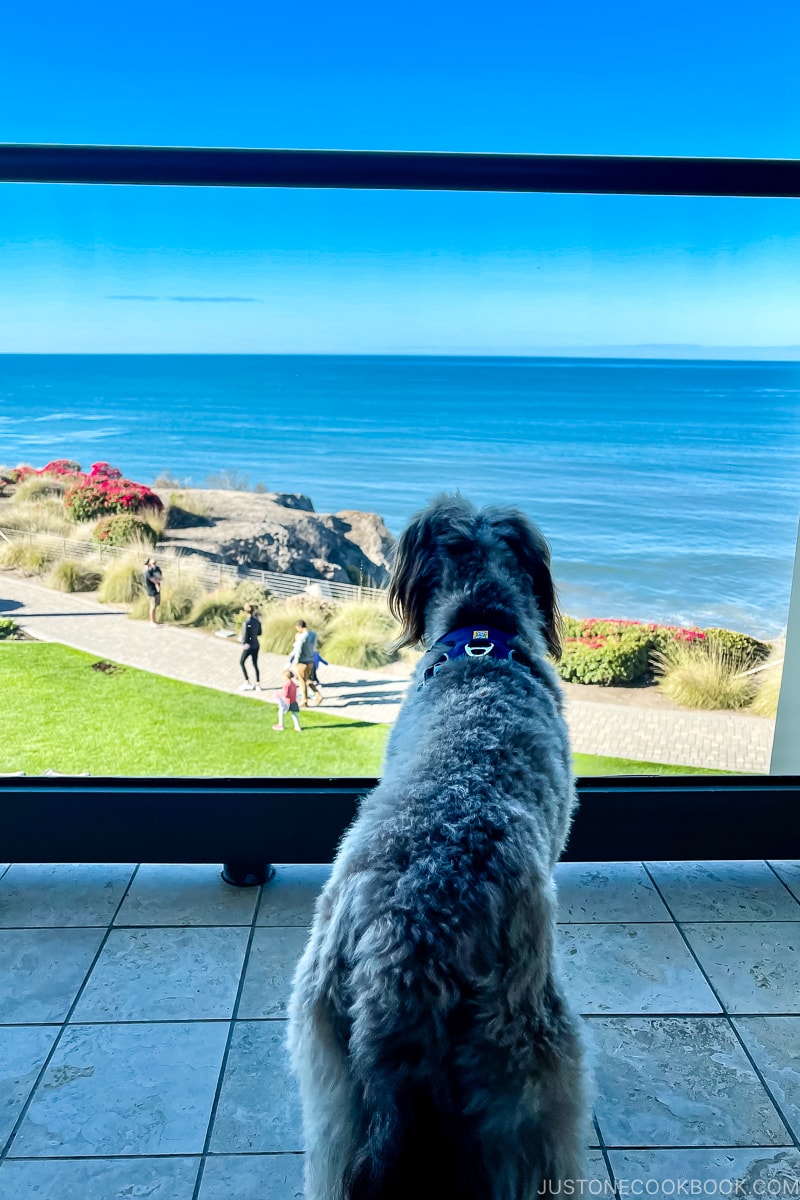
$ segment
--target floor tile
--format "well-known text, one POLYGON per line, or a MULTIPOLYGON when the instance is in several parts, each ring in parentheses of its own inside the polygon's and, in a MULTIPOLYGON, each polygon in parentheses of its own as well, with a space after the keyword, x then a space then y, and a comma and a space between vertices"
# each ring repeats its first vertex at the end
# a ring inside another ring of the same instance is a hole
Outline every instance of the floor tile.
POLYGON ((558 918, 559 922, 627 922, 670 921, 669 914, 641 863, 634 862, 604 864, 562 863, 557 865, 555 872, 559 903, 558 918))
POLYGON ((129 882, 134 869, 133 864, 13 864, 0 881, 0 927, 45 927, 108 926, 129 882))
POLYGON ((789 1145, 789 1135, 725 1018, 699 1017, 629 1018, 590 1018, 586 1022, 596 1076, 596 1111, 602 1135, 608 1146, 629 1147, 789 1145))
POLYGON ((721 1008, 674 924, 596 924, 559 926, 559 954, 566 990, 574 1008, 583 1014, 718 1013, 721 1008))
POLYGON ((311 922, 317 897, 329 877, 331 869, 329 865, 306 864, 302 865, 277 865, 275 879, 264 887, 256 925, 291 926, 308 926, 311 922))
POLYGON ((800 905, 777 878, 765 862, 698 861, 647 863, 648 867, 675 919, 679 921, 733 921, 800 920, 800 905))
POLYGON ((789 1124, 796 1138, 800 1139, 800 1016, 737 1018, 734 1023, 755 1063, 771 1092, 778 1107, 789 1124))
POLYGON ((134 926, 167 925, 251 925, 259 888, 238 889, 224 883, 220 876, 221 864, 141 864, 114 924, 134 926))
POLYGON ((51 1022, 64 1020, 100 945, 105 931, 98 928, 77 929, 60 928, 56 929, 0 930, 0 1022, 11 1023, 51 1022))
POLYGON ((228 1032, 228 1023, 194 1023, 69 1026, 65 1031, 10 1150, 10 1157, 97 1156, 172 1154, 191 1155, 202 1151, 228 1032))
POLYGON ((686 923, 682 927, 686 937, 727 1011, 732 1014, 800 1013, 800 922, 753 922, 747 923, 686 923))
MULTIPOLYGON (((70 1196, 80 1200, 121 1200, 136 1197, 145 1197, 149 1200, 192 1200, 200 1158, 166 1158, 86 1159, 6 1160, 0 1167, 0 1200, 66 1200, 70 1196)), ((266 1197, 265 1200, 285 1200, 281 1197, 266 1197)))
POLYGON ((742 1148, 738 1149, 628 1150, 609 1150, 609 1159, 622 1194, 661 1197, 682 1195, 753 1197, 798 1195, 793 1188, 800 1177, 800 1153, 794 1149, 742 1148), (683 1185, 686 1190, 681 1194, 678 1185, 683 1185))
POLYGON ((223 1155, 207 1157, 198 1200, 230 1200, 234 1197, 238 1200, 303 1200, 303 1153, 289 1154, 223 1155))
POLYGON ((212 1152, 229 1153, 248 1151, 261 1153, 299 1151, 303 1149, 300 1105, 295 1082, 290 1074, 286 1044, 286 1023, 282 1021, 252 1022, 237 1022, 232 1040, 210 1145, 212 1152))
POLYGON ((17 1027, 0 1027, 0 1152, 11 1133, 58 1033, 58 1027, 17 1027))
POLYGON ((242 1019, 285 1017, 295 968, 307 941, 308 930, 298 927, 264 927, 256 928, 248 960, 238 1015, 242 1019))
POLYGON ((72 1022, 103 1021, 229 1019, 232 1014, 250 930, 246 928, 184 928, 145 928, 112 930, 72 1017, 72 1022))
MULTIPOLYGON (((602 1153, 598 1150, 592 1150, 587 1156, 585 1164, 585 1180, 589 1182, 600 1182, 608 1185, 609 1175, 602 1153)), ((578 1196, 582 1194, 598 1196, 606 1195, 610 1197, 612 1193, 595 1188, 588 1189, 584 1184, 583 1192, 576 1190, 574 1194, 578 1196)))
POLYGON ((770 864, 782 881, 787 886, 798 901, 800 901, 800 860, 771 860, 770 864))

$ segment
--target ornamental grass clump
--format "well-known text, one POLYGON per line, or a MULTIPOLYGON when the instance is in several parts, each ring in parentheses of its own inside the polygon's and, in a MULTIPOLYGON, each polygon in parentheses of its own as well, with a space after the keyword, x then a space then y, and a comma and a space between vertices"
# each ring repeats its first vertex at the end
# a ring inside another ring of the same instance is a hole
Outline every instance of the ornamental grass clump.
POLYGON ((5 640, 15 638, 18 631, 18 627, 16 622, 9 618, 0 618, 0 640, 5 640))
POLYGON ((235 625, 237 616, 243 607, 243 603, 239 598, 235 588, 223 588, 196 598, 184 622, 190 626, 212 630, 230 629, 235 625))
POLYGON ((48 533, 61 537, 72 537, 77 527, 66 517, 60 500, 50 495, 33 501, 18 502, 18 492, 12 502, 4 511, 2 521, 6 527, 30 533, 48 533))
POLYGON ((27 575, 41 575, 47 570, 53 561, 55 556, 51 548, 44 544, 28 540, 3 544, 0 550, 0 569, 11 570, 18 570, 27 575))
MULTIPOLYGON (((173 623, 184 622, 192 610, 197 599, 199 586, 195 580, 188 577, 179 581, 162 580, 158 613, 159 621, 173 623)), ((147 619, 149 615, 149 597, 141 593, 134 601, 127 615, 133 619, 147 619)))
POLYGON ((127 558, 111 563, 107 568, 98 591, 98 598, 102 603, 119 604, 131 604, 144 593, 143 564, 131 558, 127 558))
POLYGON ((92 564, 70 560, 61 560, 51 571, 46 581, 48 586, 56 590, 68 593, 83 592, 90 592, 98 589, 103 579, 103 571, 97 566, 92 564))
POLYGON ((15 506, 47 497, 55 497, 60 500, 67 491, 70 477, 60 474, 40 472, 28 475, 18 486, 13 497, 13 502, 15 506))
POLYGON ((333 613, 337 610, 337 606, 332 602, 302 595, 298 595, 273 604, 261 615, 262 633, 260 641, 263 651, 282 655, 290 654, 297 631, 295 626, 298 620, 305 620, 309 628, 316 632, 320 643, 325 640, 333 613))
POLYGON ((379 669, 395 659, 397 655, 394 644, 400 633, 400 626, 382 604, 368 603, 341 604, 330 624, 324 646, 324 655, 331 663, 363 669, 379 669))
POLYGON ((695 644, 675 641, 656 656, 655 667, 662 691, 677 704, 696 709, 742 709, 750 703, 757 689, 753 676, 742 674, 741 660, 717 642, 708 640, 695 644))
POLYGON ((762 669, 755 673, 753 677, 756 689, 750 705, 750 710, 757 715, 774 719, 777 714, 778 703, 782 679, 783 661, 785 649, 784 643, 773 646, 769 659, 762 665, 762 669))

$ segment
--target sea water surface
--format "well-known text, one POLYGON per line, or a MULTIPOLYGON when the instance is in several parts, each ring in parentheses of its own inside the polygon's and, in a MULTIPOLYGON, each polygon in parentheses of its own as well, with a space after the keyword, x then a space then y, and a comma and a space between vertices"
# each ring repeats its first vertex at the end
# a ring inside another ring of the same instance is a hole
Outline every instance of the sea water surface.
POLYGON ((111 461, 132 478, 151 483, 163 471, 202 487, 211 473, 236 472, 271 490, 305 492, 321 513, 357 508, 379 512, 397 534, 411 513, 440 489, 458 489, 475 502, 519 504, 539 523, 551 541, 563 609, 572 614, 725 625, 768 637, 785 628, 800 504, 800 363, 541 358, 283 356, 0 356, 0 463, 41 465, 55 457, 111 461))

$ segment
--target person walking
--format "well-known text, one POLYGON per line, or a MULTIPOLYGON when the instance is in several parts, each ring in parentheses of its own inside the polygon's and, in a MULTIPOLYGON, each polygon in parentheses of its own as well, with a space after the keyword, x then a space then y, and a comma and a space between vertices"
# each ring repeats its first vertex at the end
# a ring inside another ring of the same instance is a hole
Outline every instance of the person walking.
POLYGON ((149 603, 149 621, 152 626, 157 625, 157 611, 161 601, 161 594, 162 572, 154 558, 148 557, 145 562, 143 575, 145 588, 149 603))
POLYGON ((302 732, 298 716, 299 706, 297 702, 297 686, 294 679, 294 673, 287 668, 284 672, 284 682, 282 688, 275 692, 275 697, 278 708, 278 722, 271 727, 276 731, 283 731, 285 713, 289 712, 296 732, 302 732))
POLYGON ((262 630, 261 624, 257 609, 250 603, 244 604, 245 619, 241 634, 241 641, 243 648, 240 660, 240 665, 246 682, 239 687, 241 691, 260 690, 260 675, 258 661, 260 645, 259 640, 262 630), (248 674, 246 664, 249 657, 252 661, 255 680, 251 686, 248 674))
POLYGON ((302 696, 300 707, 308 707, 308 692, 310 687, 315 696, 315 702, 318 706, 323 700, 322 690, 316 678, 315 669, 315 654, 317 650, 317 636, 315 632, 309 629, 305 620, 300 619, 295 623, 296 633, 295 640, 292 652, 289 658, 289 664, 296 663, 302 696))

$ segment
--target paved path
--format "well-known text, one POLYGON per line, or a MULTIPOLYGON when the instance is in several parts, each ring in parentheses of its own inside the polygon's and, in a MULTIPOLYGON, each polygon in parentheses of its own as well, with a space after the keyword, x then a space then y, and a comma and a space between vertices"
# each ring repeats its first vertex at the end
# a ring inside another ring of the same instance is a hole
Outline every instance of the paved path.
MULTIPOLYGON (((60 643, 129 665, 195 684, 235 693, 241 681, 238 644, 197 631, 167 625, 154 629, 146 622, 128 620, 123 609, 104 606, 80 595, 64 594, 9 574, 0 574, 0 615, 10 615, 35 638, 60 643)), ((762 718, 733 713, 662 709, 567 699, 567 712, 574 751, 578 752, 747 773, 768 771, 774 723, 762 718)), ((348 718, 382 723, 393 722, 409 681, 409 671, 399 668, 396 674, 332 666, 324 669, 325 711, 348 718)), ((271 701, 272 690, 280 684, 286 656, 261 654, 260 663, 264 693, 244 693, 257 702, 271 701)))

